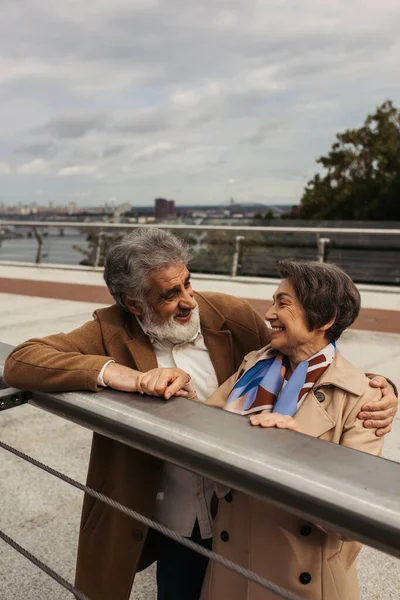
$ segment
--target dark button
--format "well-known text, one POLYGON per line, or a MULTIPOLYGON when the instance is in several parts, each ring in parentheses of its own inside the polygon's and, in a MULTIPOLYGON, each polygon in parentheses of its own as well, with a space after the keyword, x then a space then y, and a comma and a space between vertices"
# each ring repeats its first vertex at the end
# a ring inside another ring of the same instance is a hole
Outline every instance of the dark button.
POLYGON ((226 502, 231 503, 233 499, 233 496, 231 492, 230 492, 224 497, 226 498, 224 498, 226 502))
POLYGON ((316 393, 315 391, 315 396, 320 403, 322 403, 325 399, 325 394, 323 392, 317 391, 316 393))
POLYGON ((305 525, 301 527, 300 531, 300 535, 306 537, 310 536, 312 532, 312 527, 309 525, 305 525))
POLYGON ((224 542, 228 542, 229 540, 229 535, 227 531, 222 531, 220 535, 221 540, 224 542))
POLYGON ((312 578, 309 572, 304 572, 300 575, 299 579, 302 584, 306 585, 310 583, 312 578))
POLYGON ((144 536, 142 531, 138 530, 134 530, 132 536, 135 541, 142 541, 144 536))

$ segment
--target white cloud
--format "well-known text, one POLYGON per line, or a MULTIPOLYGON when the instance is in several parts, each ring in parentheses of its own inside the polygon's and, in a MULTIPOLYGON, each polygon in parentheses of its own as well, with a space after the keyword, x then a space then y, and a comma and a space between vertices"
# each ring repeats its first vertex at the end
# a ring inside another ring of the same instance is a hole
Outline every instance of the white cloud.
POLYGON ((144 148, 133 154, 132 159, 133 161, 148 160, 152 159, 156 157, 160 157, 173 151, 177 147, 174 145, 169 143, 163 142, 159 142, 155 144, 144 148))
POLYGON ((72 165, 70 166, 64 167, 59 170, 58 173, 59 176, 77 176, 92 175, 96 173, 97 169, 94 165, 72 165))
POLYGON ((18 167, 18 172, 22 174, 38 174, 46 172, 48 169, 48 163, 42 158, 38 158, 23 164, 18 167))
POLYGON ((257 0, 204 0, 199 3, 184 3, 180 0, 70 0, 65 3, 49 0, 23 0, 5 3, 0 22, 0 173, 13 172, 7 180, 7 197, 26 199, 31 193, 31 181, 26 175, 40 174, 40 183, 50 196, 80 198, 83 177, 87 194, 81 202, 102 202, 112 195, 123 201, 152 202, 156 194, 170 195, 181 202, 225 202, 231 193, 249 199, 294 202, 300 198, 305 179, 318 168, 314 159, 328 151, 337 131, 359 126, 376 105, 389 98, 400 107, 400 81, 398 74, 400 11, 398 0, 339 0, 329 3, 315 0, 268 2, 257 0), (68 182, 60 191, 60 177, 68 177, 68 182))

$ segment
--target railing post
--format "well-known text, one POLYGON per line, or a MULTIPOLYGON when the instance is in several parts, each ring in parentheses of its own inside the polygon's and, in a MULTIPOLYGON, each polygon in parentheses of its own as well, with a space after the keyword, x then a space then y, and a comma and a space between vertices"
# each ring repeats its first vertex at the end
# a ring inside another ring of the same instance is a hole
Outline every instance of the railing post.
POLYGON ((235 237, 235 250, 233 255, 232 264, 231 274, 232 278, 237 276, 238 263, 239 259, 240 245, 241 240, 243 240, 246 238, 243 236, 239 235, 235 237))
POLYGON ((104 232, 100 231, 96 237, 96 249, 95 256, 94 265, 93 265, 95 268, 99 266, 101 256, 101 252, 103 244, 103 238, 104 232))
POLYGON ((40 264, 42 260, 43 242, 43 237, 39 232, 37 228, 38 227, 33 227, 33 229, 38 245, 35 263, 40 264))
POLYGON ((320 237, 320 233, 317 233, 316 236, 317 240, 318 258, 318 262, 322 262, 321 263, 325 262, 326 246, 326 245, 330 243, 330 238, 326 238, 320 237))

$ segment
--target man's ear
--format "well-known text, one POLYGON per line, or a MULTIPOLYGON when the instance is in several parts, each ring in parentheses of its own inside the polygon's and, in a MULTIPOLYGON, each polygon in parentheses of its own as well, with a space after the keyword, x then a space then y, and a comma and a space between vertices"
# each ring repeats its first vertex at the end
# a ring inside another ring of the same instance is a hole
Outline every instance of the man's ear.
POLYGON ((137 316, 142 316, 142 309, 140 305, 137 301, 137 300, 131 297, 124 293, 122 298, 125 306, 129 312, 137 316))

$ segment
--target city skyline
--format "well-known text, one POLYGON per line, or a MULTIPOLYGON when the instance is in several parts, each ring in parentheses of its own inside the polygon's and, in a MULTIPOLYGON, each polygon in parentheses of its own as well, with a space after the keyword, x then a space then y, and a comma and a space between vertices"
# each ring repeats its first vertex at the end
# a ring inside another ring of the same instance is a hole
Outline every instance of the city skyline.
POLYGON ((219 205, 229 201, 292 205, 299 202, 305 183, 318 169, 315 160, 330 149, 338 131, 361 126, 367 114, 388 98, 400 106, 400 83, 398 73, 400 6, 396 0, 385 0, 378 5, 370 0, 338 0, 334 5, 311 0, 281 0, 273 4, 265 1, 207 0, 196 6, 175 0, 121 0, 54 3, 50 0, 23 0, 3 6, 0 27, 0 201, 7 205, 35 202, 39 204, 76 202, 79 206, 93 206, 112 201, 150 206, 156 197, 172 198, 180 205, 219 205))

